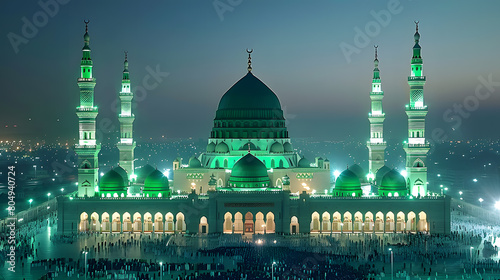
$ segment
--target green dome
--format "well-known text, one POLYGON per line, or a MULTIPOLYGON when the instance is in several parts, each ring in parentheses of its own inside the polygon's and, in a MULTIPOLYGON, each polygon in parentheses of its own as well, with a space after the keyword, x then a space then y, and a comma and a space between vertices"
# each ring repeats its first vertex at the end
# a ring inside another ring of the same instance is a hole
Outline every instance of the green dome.
POLYGON ((229 181, 229 187, 243 188, 258 189, 265 189, 270 187, 270 181, 269 177, 267 173, 267 169, 263 163, 253 155, 249 153, 243 157, 236 162, 232 170, 231 175, 229 181))
POLYGON ((201 168, 202 166, 200 160, 194 156, 193 156, 189 159, 188 166, 190 168, 201 168))
POLYGON ((215 151, 216 145, 214 142, 210 142, 207 146, 206 151, 209 153, 211 153, 215 151))
POLYGON ((398 196, 402 196, 406 195, 407 190, 406 185, 406 181, 404 177, 395 169, 394 169, 390 171, 383 177, 381 184, 379 188, 379 193, 384 193, 381 195, 385 195, 388 192, 398 192, 398 196))
POLYGON ((99 191, 102 192, 119 192, 124 191, 124 190, 126 186, 122 176, 117 172, 113 170, 110 170, 105 174, 101 177, 99 185, 99 191))
POLYGON ((218 108, 220 110, 231 109, 229 110, 240 109, 277 109, 281 110, 281 106, 278 98, 270 88, 265 85, 262 81, 257 78, 250 72, 249 72, 231 87, 220 100, 218 108))
POLYGON ((290 142, 286 142, 286 144, 285 142, 283 146, 284 148, 284 152, 293 152, 293 148, 290 142))
POLYGON ((384 176, 390 171, 391 171, 391 169, 385 165, 383 166, 377 170, 375 177, 375 181, 377 185, 380 185, 384 176))
POLYGON ((282 153, 284 152, 284 148, 282 144, 278 142, 276 142, 271 145, 270 152, 275 153, 282 153))
POLYGON ((147 164, 143 166, 137 169, 136 168, 135 175, 137 175, 137 180, 136 178, 137 183, 144 183, 144 182, 148 175, 152 173, 155 169, 154 167, 148 164, 147 164))
POLYGON ((168 191, 169 189, 169 185, 168 178, 160 171, 156 169, 147 177, 144 183, 144 192, 155 192, 168 191))
POLYGON ((219 142, 215 148, 215 152, 220 153, 225 153, 229 152, 229 148, 227 144, 223 142, 219 142))
POLYGON ((117 167, 113 169, 113 170, 120 174, 122 177, 125 183, 125 185, 128 185, 129 177, 129 176, 126 170, 124 169, 120 166, 117 167))
POLYGON ((364 182, 366 178, 366 174, 364 170, 360 165, 356 164, 350 166, 347 168, 351 171, 358 177, 361 182, 364 182))
POLYGON ((336 179, 335 184, 334 193, 339 196, 352 196, 352 193, 355 193, 355 196, 361 196, 362 193, 360 180, 356 174, 347 168, 346 170, 341 173, 336 179))
POLYGON ((300 159, 298 163, 298 167, 303 168, 308 168, 312 167, 310 165, 311 162, 309 160, 304 157, 300 159))

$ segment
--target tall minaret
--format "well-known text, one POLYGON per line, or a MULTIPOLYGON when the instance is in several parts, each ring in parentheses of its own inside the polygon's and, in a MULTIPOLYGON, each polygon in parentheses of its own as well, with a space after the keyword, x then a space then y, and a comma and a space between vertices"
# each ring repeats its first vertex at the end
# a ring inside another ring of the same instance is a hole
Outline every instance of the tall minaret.
POLYGON ((98 184, 98 154, 101 147, 96 141, 96 118, 98 113, 98 109, 94 104, 94 95, 95 79, 92 74, 93 68, 93 63, 90 54, 88 27, 89 21, 85 21, 86 27, 86 31, 84 35, 84 39, 83 56, 81 62, 81 75, 77 83, 80 89, 80 106, 77 107, 76 112, 79 119, 79 142, 75 146, 75 151, 78 156, 78 196, 94 196, 96 187, 98 184))
POLYGON ((131 102, 133 98, 133 93, 131 92, 127 56, 127 52, 125 52, 124 68, 123 72, 121 92, 119 94, 121 106, 121 111, 119 115, 120 129, 120 141, 117 145, 120 152, 119 161, 120 166, 128 173, 129 177, 134 173, 134 151, 136 144, 133 138, 133 124, 135 117, 131 110, 131 102))
POLYGON ((427 114, 427 107, 424 102, 424 93, 423 88, 427 79, 423 74, 423 61, 421 55, 421 48, 419 44, 420 36, 418 29, 418 21, 416 21, 416 31, 414 35, 415 44, 413 48, 413 55, 411 61, 411 76, 408 77, 408 83, 410 87, 410 102, 406 107, 406 113, 408 117, 408 141, 405 141, 404 147, 406 155, 407 186, 411 194, 415 196, 419 194, 426 195, 427 191, 427 153, 430 147, 425 138, 425 118, 427 114))
POLYGON ((376 174, 376 172, 385 164, 384 160, 386 145, 386 143, 383 138, 383 123, 385 119, 385 113, 383 113, 382 102, 384 94, 381 88, 381 81, 378 66, 378 54, 377 52, 378 46, 375 46, 375 54, 372 87, 372 91, 370 92, 371 106, 371 112, 369 113, 370 131, 370 140, 367 144, 369 151, 369 176, 372 181, 376 174))

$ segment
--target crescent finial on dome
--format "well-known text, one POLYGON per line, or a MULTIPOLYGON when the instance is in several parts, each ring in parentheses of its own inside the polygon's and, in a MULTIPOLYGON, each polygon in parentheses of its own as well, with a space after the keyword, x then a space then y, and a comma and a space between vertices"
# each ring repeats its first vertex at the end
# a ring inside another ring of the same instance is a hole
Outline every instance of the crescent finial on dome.
POLYGON ((246 49, 246 51, 248 54, 248 65, 247 69, 250 73, 252 71, 251 62, 251 54, 253 51, 253 49, 246 49))

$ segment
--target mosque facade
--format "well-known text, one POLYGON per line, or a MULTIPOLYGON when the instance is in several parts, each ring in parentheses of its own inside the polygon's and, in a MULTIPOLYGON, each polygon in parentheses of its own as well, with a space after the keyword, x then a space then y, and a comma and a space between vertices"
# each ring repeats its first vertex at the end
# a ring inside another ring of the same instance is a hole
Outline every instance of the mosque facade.
POLYGON ((205 153, 190 158, 186 164, 179 158, 173 161, 173 179, 150 165, 134 166, 134 150, 133 125, 135 118, 131 106, 133 97, 126 53, 125 57, 118 119, 120 123, 119 165, 99 177, 98 160, 100 146, 96 138, 96 119, 98 110, 94 103, 95 79, 92 74, 93 64, 90 54, 90 38, 86 22, 80 77, 77 82, 80 89, 80 105, 76 109, 79 120, 79 140, 75 147, 78 158, 78 192, 58 198, 58 230, 61 235, 82 232, 150 234, 192 233, 197 234, 220 233, 232 234, 367 233, 420 232, 446 234, 450 232, 450 198, 427 192, 427 169, 426 160, 429 144, 425 137, 425 117, 428 109, 424 102, 423 88, 426 80, 423 71, 418 23, 414 37, 415 42, 411 63, 411 74, 408 78, 410 96, 406 111, 408 118, 408 138, 404 145, 406 156, 406 176, 386 166, 384 157, 386 145, 383 126, 385 115, 382 104, 383 94, 376 46, 371 93, 370 132, 368 144, 368 173, 356 164, 350 166, 336 177, 332 175, 329 160, 318 157, 311 161, 297 153, 288 134, 284 116, 278 96, 252 73, 251 51, 247 49, 248 57, 247 74, 234 84, 220 99, 205 153))

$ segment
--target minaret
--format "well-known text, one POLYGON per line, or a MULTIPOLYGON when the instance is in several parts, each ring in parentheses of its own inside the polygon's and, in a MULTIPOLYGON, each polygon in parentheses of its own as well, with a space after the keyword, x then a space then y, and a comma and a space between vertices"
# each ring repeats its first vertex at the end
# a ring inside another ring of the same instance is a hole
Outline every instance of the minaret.
POLYGON ((404 147, 406 155, 407 186, 411 195, 427 195, 427 153, 430 147, 425 138, 425 118, 428 112, 427 107, 424 102, 424 93, 423 89, 427 78, 423 74, 423 61, 421 55, 421 48, 419 44, 420 36, 418 29, 418 21, 416 21, 416 31, 414 35, 415 44, 413 48, 413 55, 411 61, 411 76, 408 77, 408 83, 410 87, 410 102, 406 107, 406 113, 408 117, 408 141, 405 141, 404 147))
POLYGON ((75 151, 78 156, 78 196, 94 196, 96 187, 98 184, 98 154, 100 150, 100 146, 96 141, 96 118, 98 113, 98 109, 94 104, 94 95, 95 79, 93 76, 93 63, 90 54, 88 27, 89 21, 85 21, 86 27, 86 31, 84 35, 84 39, 83 56, 81 62, 81 74, 77 83, 80 89, 80 106, 77 107, 76 112, 79 119, 79 142, 75 146, 75 151))
POLYGON ((131 110, 131 102, 133 98, 133 93, 131 92, 127 56, 127 52, 125 52, 125 56, 121 90, 119 95, 121 106, 121 111, 119 115, 120 129, 120 141, 117 145, 120 152, 119 161, 120 166, 127 172, 130 179, 134 172, 134 151, 136 144, 133 138, 133 124, 135 117, 131 110))
POLYGON ((386 144, 383 137, 383 123, 385 119, 385 113, 383 113, 382 102, 384 94, 381 88, 381 81, 378 66, 379 63, 377 50, 379 46, 375 46, 375 51, 374 68, 373 72, 372 89, 370 93, 371 105, 371 112, 369 113, 370 131, 370 139, 367 143, 369 151, 369 180, 374 180, 376 173, 384 164, 386 144))

